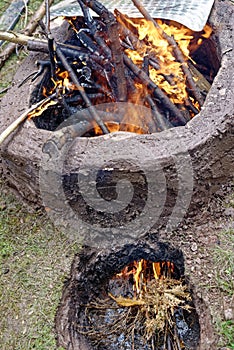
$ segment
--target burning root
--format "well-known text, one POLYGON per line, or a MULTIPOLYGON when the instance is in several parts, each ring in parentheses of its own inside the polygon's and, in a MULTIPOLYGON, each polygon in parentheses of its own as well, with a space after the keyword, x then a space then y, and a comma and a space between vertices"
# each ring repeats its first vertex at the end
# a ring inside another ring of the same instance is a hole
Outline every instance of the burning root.
POLYGON ((181 281, 168 278, 164 278, 156 280, 154 279, 147 284, 147 288, 143 289, 135 298, 125 298, 121 296, 116 297, 109 293, 109 298, 104 300, 97 299, 86 306, 86 314, 88 322, 87 329, 79 330, 80 333, 87 336, 91 341, 94 346, 105 341, 105 346, 108 342, 108 337, 114 334, 118 336, 124 333, 125 341, 131 339, 132 349, 135 349, 134 344, 136 333, 141 336, 145 343, 150 344, 154 350, 157 346, 163 346, 167 349, 172 349, 179 350, 184 348, 184 346, 179 338, 176 328, 176 323, 174 314, 176 310, 181 309, 190 311, 191 307, 189 304, 191 297, 186 285, 181 281), (98 312, 99 322, 97 322, 97 314, 98 312))

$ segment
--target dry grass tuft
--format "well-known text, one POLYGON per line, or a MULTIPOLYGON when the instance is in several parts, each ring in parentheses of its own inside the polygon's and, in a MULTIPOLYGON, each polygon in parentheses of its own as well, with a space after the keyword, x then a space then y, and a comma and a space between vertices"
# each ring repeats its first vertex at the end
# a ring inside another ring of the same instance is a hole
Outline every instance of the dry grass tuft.
POLYGON ((97 300, 91 303, 86 306, 86 313, 87 317, 91 322, 85 331, 80 330, 80 333, 90 338, 94 345, 111 335, 116 334, 122 334, 124 329, 126 339, 131 338, 134 349, 134 334, 139 333, 146 342, 151 344, 156 343, 163 339, 164 343, 168 341, 173 344, 173 350, 181 349, 180 345, 180 341, 177 334, 174 313, 176 309, 181 308, 189 311, 191 308, 188 303, 192 300, 186 285, 182 281, 168 278, 164 278, 159 280, 152 279, 147 286, 147 290, 143 292, 136 298, 125 298, 121 296, 116 297, 109 293, 109 299, 101 300, 97 300), (108 322, 104 321, 110 309, 118 309, 122 312, 116 312, 110 317, 108 322), (93 322, 93 312, 98 312, 100 318, 99 322, 93 322))

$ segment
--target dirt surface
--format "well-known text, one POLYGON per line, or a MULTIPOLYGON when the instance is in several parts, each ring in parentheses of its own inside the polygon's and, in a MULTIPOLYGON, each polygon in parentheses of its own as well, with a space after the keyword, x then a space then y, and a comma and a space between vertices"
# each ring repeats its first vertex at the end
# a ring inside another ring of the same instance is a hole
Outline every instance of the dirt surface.
MULTIPOLYGON (((225 349, 234 349, 233 339, 227 344, 227 339, 223 339, 220 333, 220 323, 234 319, 234 272, 233 268, 234 260, 234 199, 233 184, 231 181, 228 185, 224 185, 212 198, 207 206, 201 208, 194 217, 186 219, 183 225, 177 230, 171 233, 165 232, 160 235, 161 239, 166 242, 170 241, 176 246, 182 249, 185 260, 186 276, 188 276, 193 289, 197 307, 200 313, 200 322, 205 333, 204 338, 204 344, 200 349, 225 349)), ((234 330, 234 326, 232 322, 232 333, 234 330)))

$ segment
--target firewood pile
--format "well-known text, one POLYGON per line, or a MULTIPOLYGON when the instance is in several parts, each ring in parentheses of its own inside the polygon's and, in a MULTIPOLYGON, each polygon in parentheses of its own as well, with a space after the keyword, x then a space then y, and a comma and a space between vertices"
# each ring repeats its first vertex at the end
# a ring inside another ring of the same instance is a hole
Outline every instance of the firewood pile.
MULTIPOLYGON (((30 79, 34 80, 42 75, 37 94, 33 97, 32 102, 37 104, 35 110, 31 108, 28 117, 40 117, 44 112, 54 117, 52 111, 55 105, 56 110, 55 114, 59 116, 57 126, 64 120, 74 115, 79 116, 79 110, 90 107, 90 121, 94 126, 96 135, 119 130, 104 121, 94 106, 101 103, 124 102, 145 106, 151 110, 150 120, 140 133, 150 133, 164 130, 176 126, 184 125, 195 115, 199 112, 210 87, 209 77, 200 73, 190 55, 190 51, 194 51, 202 43, 203 39, 210 36, 212 30, 207 24, 202 32, 196 33, 181 25, 153 19, 138 0, 132 0, 144 18, 131 19, 116 9, 114 14, 98 1, 84 0, 78 0, 84 17, 64 18, 70 23, 71 31, 69 42, 61 43, 56 42, 52 36, 50 30, 49 11, 47 11, 46 25, 41 21, 39 22, 46 39, 35 39, 18 35, 17 41, 27 45, 29 50, 49 52, 49 60, 41 60, 37 61, 38 71, 31 74, 26 80, 30 79), (98 17, 91 17, 90 8, 96 13, 98 17)), ((128 110, 120 123, 128 119, 131 114, 128 110)), ((37 126, 44 128, 39 121, 37 126)))

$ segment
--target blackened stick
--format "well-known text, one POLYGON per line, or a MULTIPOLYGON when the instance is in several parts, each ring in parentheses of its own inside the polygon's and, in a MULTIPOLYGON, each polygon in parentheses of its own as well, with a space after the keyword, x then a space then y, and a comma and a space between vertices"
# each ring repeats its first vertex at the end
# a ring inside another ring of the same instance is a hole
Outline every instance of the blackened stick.
POLYGON ((114 15, 104 6, 98 1, 92 0, 81 0, 83 4, 90 8, 100 16, 106 25, 110 42, 110 47, 112 55, 112 58, 115 69, 115 75, 117 86, 118 101, 126 101, 127 95, 127 85, 125 76, 125 72, 123 58, 123 54, 120 41, 119 39, 118 24, 114 15))

